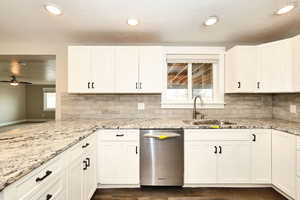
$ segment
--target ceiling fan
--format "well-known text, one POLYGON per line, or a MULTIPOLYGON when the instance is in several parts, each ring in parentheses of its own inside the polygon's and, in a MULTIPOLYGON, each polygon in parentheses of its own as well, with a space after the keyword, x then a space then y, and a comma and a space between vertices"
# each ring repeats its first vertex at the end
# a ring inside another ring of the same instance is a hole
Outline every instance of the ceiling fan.
POLYGON ((31 85, 32 83, 31 82, 27 82, 19 81, 15 78, 17 77, 13 75, 12 77, 11 75, 11 80, 7 81, 3 80, 4 81, 0 81, 0 82, 4 83, 8 83, 13 86, 24 85, 31 85))

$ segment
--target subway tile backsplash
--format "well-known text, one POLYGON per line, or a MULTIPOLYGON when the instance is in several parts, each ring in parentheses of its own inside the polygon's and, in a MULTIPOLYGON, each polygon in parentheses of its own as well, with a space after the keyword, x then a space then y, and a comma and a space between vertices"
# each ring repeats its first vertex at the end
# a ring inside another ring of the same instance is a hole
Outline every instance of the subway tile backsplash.
MULTIPOLYGON (((146 95, 110 95, 72 94, 64 93, 62 96, 62 119, 101 119, 124 118, 162 118, 185 119, 192 119, 192 109, 162 109, 160 104, 161 102, 161 95, 156 94, 146 95), (137 103, 142 102, 146 105, 144 110, 137 110, 137 103)), ((225 94, 225 101, 226 104, 224 109, 205 109, 201 111, 206 114, 206 118, 272 118, 273 113, 272 104, 272 95, 268 94, 225 94)))

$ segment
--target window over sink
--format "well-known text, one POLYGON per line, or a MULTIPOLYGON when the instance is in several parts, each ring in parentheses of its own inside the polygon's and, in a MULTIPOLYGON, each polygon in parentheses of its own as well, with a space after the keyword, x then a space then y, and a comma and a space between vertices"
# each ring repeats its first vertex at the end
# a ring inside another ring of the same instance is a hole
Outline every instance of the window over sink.
POLYGON ((162 94, 162 103, 161 101, 162 108, 193 108, 193 100, 195 96, 201 96, 204 102, 203 108, 224 108, 224 54, 220 53, 211 54, 209 53, 198 53, 193 52, 193 54, 180 54, 166 53, 166 63, 164 73, 164 90, 162 94))

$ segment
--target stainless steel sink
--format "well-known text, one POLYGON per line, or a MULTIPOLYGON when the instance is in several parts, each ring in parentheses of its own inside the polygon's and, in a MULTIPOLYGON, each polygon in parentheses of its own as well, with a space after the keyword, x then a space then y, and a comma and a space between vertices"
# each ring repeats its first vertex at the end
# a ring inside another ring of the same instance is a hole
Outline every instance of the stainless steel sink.
POLYGON ((237 123, 233 123, 225 120, 211 120, 207 119, 209 120, 184 120, 183 122, 189 125, 234 125, 237 123))

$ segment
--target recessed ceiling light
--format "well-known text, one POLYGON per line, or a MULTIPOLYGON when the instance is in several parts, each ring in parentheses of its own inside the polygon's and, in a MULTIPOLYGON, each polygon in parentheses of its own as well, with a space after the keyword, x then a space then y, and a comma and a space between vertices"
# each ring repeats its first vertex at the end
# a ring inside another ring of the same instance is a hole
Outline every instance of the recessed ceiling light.
POLYGON ((62 15, 62 11, 57 5, 51 4, 48 4, 44 5, 44 7, 49 14, 50 12, 50 14, 58 16, 58 15, 62 15))
POLYGON ((127 21, 128 25, 135 26, 139 24, 137 23, 139 23, 137 19, 128 19, 127 21))
POLYGON ((204 25, 209 26, 215 25, 219 20, 217 16, 212 16, 208 17, 204 23, 204 25))
POLYGON ((293 10, 293 9, 297 6, 293 3, 286 5, 283 7, 279 9, 274 13, 277 15, 282 15, 287 13, 293 10))

